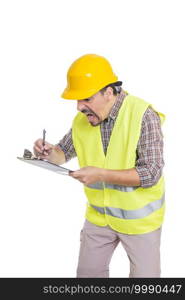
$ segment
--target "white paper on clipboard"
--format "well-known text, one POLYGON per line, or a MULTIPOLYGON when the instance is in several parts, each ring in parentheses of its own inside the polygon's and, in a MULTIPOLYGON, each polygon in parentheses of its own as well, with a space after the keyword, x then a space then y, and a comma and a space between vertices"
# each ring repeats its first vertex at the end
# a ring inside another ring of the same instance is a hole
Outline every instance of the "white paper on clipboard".
POLYGON ((23 157, 16 157, 20 160, 33 165, 36 166, 49 170, 62 175, 69 175, 69 172, 73 172, 72 171, 68 169, 52 163, 44 160, 35 158, 33 159, 26 159, 23 157))

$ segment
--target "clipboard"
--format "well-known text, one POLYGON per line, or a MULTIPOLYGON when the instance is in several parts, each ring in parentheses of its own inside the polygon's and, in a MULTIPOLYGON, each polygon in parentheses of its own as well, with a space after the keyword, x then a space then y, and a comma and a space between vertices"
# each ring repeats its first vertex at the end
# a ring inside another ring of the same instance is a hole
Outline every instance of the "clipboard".
POLYGON ((69 175, 70 172, 74 172, 73 171, 66 168, 60 166, 56 164, 49 162, 45 160, 35 158, 31 158, 17 157, 17 159, 18 159, 29 164, 43 168, 54 172, 63 175, 69 175))

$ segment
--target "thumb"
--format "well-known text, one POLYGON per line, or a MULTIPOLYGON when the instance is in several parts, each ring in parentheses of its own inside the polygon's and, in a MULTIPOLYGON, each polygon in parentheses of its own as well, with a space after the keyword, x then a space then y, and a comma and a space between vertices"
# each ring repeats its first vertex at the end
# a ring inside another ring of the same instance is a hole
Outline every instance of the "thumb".
POLYGON ((69 171, 69 175, 75 178, 77 178, 79 176, 79 172, 77 171, 69 171))

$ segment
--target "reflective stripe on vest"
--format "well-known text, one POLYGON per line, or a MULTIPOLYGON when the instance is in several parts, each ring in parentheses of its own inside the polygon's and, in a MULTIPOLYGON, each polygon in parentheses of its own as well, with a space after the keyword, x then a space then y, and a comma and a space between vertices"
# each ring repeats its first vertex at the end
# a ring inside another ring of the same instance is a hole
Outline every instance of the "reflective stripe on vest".
POLYGON ((131 192, 138 188, 138 186, 133 187, 131 186, 125 186, 121 185, 111 184, 100 182, 96 182, 96 183, 88 185, 86 186, 93 189, 102 190, 105 188, 110 189, 112 189, 124 192, 131 192))
POLYGON ((143 218, 149 215, 155 211, 161 208, 165 200, 165 195, 162 195, 164 196, 160 199, 152 202, 148 204, 142 208, 134 210, 126 210, 117 208, 109 207, 100 207, 90 204, 94 209, 103 214, 106 214, 115 217, 123 219, 138 219, 143 218))

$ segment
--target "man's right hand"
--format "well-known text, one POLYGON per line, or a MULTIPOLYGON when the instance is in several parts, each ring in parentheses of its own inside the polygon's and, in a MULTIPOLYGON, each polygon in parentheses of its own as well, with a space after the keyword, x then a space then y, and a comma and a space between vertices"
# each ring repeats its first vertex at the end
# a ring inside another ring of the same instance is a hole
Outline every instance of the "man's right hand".
POLYGON ((43 140, 41 139, 39 139, 35 141, 33 149, 34 155, 38 158, 45 159, 49 160, 53 149, 54 149, 54 145, 51 144, 47 142, 46 141, 44 147, 43 144, 43 140))
POLYGON ((46 141, 44 147, 43 144, 43 140, 41 139, 39 139, 35 141, 33 149, 34 154, 37 158, 41 159, 45 159, 52 163, 60 165, 61 164, 65 163, 65 157, 64 153, 60 147, 55 145, 53 145, 47 142, 46 141))

